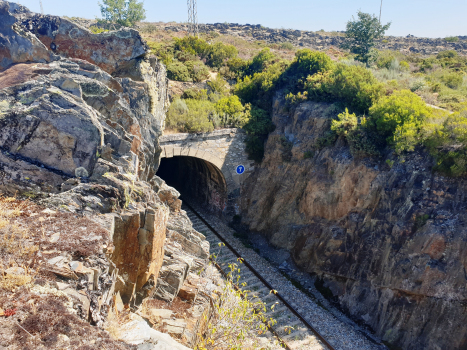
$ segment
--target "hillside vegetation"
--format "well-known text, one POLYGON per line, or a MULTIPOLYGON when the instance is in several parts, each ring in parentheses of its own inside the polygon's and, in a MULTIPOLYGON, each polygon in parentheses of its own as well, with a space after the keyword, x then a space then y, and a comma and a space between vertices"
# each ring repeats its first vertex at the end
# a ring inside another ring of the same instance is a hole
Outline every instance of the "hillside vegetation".
POLYGON ((291 45, 275 45, 268 47, 262 42, 254 43, 213 33, 201 34, 200 38, 185 37, 179 33, 162 33, 146 27, 143 31, 153 52, 167 65, 169 79, 190 82, 207 81, 208 89, 190 89, 172 102, 167 118, 167 127, 178 131, 189 132, 203 132, 222 127, 242 127, 248 134, 247 149, 252 159, 261 161, 264 151, 263 146, 268 134, 274 129, 271 119, 272 98, 277 91, 286 95, 288 109, 292 110, 298 103, 308 100, 335 103, 336 113, 332 128, 316 148, 333 144, 340 135, 347 140, 354 156, 365 156, 382 157, 389 147, 402 156, 420 146, 425 146, 436 159, 436 169, 450 175, 461 175, 467 172, 466 136, 467 124, 467 57, 458 55, 457 51, 442 51, 435 56, 425 57, 393 51, 379 51, 375 61, 366 65, 356 60, 354 54, 333 50, 325 53, 306 49, 299 50, 291 45))

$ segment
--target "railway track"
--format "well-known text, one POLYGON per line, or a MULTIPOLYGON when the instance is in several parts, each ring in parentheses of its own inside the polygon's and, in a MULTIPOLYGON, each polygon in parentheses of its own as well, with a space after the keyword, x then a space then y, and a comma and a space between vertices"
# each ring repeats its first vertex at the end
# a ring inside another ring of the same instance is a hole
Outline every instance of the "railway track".
POLYGON ((237 263, 238 258, 242 258, 243 262, 240 266, 240 284, 247 283, 242 289, 248 291, 248 298, 252 301, 262 301, 267 307, 267 316, 276 320, 278 322, 270 329, 279 340, 285 348, 292 350, 336 350, 282 295, 277 292, 272 294, 271 291, 275 288, 267 282, 255 268, 248 263, 224 238, 216 229, 211 226, 205 218, 192 207, 184 201, 183 208, 192 222, 195 229, 205 235, 212 248, 211 254, 220 243, 225 243, 225 248, 221 249, 217 255, 216 262, 222 273, 228 270, 228 264, 237 263))

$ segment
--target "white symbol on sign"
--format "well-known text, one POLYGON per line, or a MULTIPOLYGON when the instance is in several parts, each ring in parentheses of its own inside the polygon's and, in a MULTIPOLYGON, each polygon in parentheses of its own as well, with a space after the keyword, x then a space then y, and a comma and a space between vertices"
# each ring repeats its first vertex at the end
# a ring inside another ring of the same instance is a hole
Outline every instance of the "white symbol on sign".
POLYGON ((242 165, 238 165, 236 169, 237 174, 243 174, 245 170, 245 167, 242 165))

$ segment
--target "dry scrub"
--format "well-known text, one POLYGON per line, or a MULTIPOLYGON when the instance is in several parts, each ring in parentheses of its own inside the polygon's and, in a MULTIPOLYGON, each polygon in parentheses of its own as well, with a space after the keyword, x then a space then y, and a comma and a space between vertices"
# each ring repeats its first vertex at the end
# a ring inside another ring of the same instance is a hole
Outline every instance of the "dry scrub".
MULTIPOLYGON (((57 283, 59 279, 45 268, 49 259, 61 255, 82 261, 102 253, 102 245, 108 243, 108 232, 88 218, 68 213, 62 213, 49 210, 34 203, 13 198, 0 197, 0 346, 6 347, 10 350, 57 349, 95 350, 99 349, 120 350, 133 348, 111 339, 108 333, 92 325, 80 317, 82 309, 80 304, 59 289, 57 283)), ((74 281, 60 280, 73 286, 74 281)))

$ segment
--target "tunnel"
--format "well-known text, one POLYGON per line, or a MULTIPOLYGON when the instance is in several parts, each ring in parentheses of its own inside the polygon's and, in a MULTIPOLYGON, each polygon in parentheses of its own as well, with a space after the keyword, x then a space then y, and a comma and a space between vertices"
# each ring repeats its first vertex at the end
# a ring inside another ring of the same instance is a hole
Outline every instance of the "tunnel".
POLYGON ((206 160, 188 156, 177 156, 170 158, 162 158, 156 175, 163 179, 168 185, 173 187, 181 193, 182 199, 190 203, 201 205, 212 212, 221 213, 226 209, 228 192, 225 178, 221 171, 218 167, 206 160))

